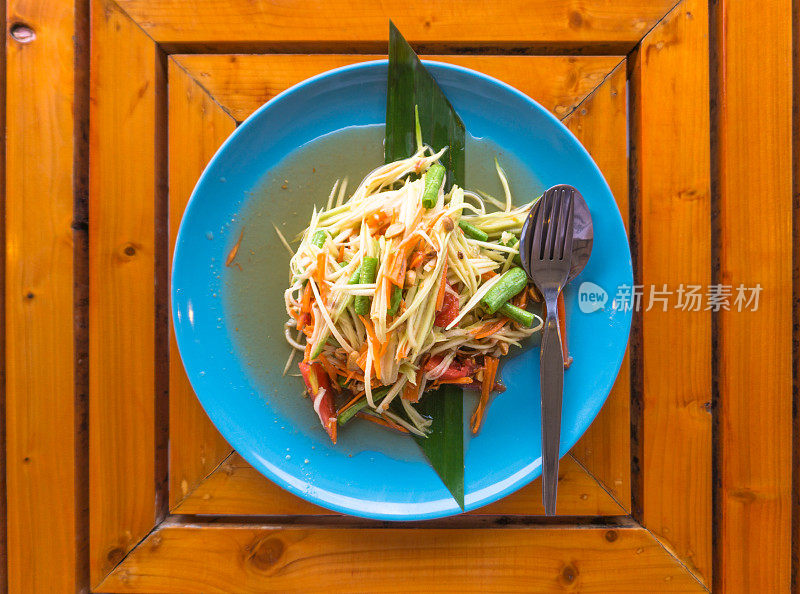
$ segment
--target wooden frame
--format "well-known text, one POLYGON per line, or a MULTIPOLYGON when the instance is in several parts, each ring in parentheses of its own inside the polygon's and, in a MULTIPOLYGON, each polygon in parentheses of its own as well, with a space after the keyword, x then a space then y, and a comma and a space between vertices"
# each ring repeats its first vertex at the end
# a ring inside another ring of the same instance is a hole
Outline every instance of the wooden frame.
POLYGON ((4 309, 8 585, 9 591, 305 591, 312 589, 402 590, 405 579, 429 591, 444 582, 462 591, 526 591, 573 587, 606 591, 628 590, 789 589, 791 562, 792 437, 793 299, 797 295, 792 160, 792 2, 708 4, 699 0, 628 0, 612 3, 535 0, 516 12, 473 1, 469 8, 418 2, 309 2, 287 9, 276 3, 211 0, 198 5, 166 0, 91 0, 69 4, 10 0, 7 7, 5 242, 4 309), (587 147, 607 177, 631 233, 636 279, 646 285, 761 283, 763 298, 758 313, 649 311, 637 317, 629 354, 607 405, 563 464, 557 521, 542 518, 537 482, 498 503, 461 517, 412 525, 379 523, 338 516, 294 498, 268 482, 236 456, 206 418, 187 383, 168 324, 167 284, 174 234, 196 177, 219 145, 248 113, 279 90, 317 72, 382 53, 390 15, 422 53, 490 73, 528 93, 560 117, 587 147), (759 185, 771 199, 758 201, 738 189, 759 185), (774 99, 767 109, 758 102, 762 91, 774 99), (750 51, 754 35, 770 40, 750 51), (86 244, 86 183, 90 232, 86 244))

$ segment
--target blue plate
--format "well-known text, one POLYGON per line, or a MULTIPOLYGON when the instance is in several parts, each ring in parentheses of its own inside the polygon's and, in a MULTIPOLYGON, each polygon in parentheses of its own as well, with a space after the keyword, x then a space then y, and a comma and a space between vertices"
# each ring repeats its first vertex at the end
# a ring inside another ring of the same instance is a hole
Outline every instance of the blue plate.
MULTIPOLYGON (((277 355, 264 365, 258 380, 234 337, 235 327, 248 321, 233 320, 224 294, 230 290, 224 261, 242 226, 229 224, 238 217, 265 173, 290 151, 320 136, 353 125, 379 124, 385 121, 387 64, 386 60, 343 67, 306 80, 269 101, 242 124, 219 149, 198 182, 182 220, 175 250, 172 277, 173 322, 182 359, 197 396, 219 431, 246 460, 275 483, 309 501, 340 512, 377 519, 410 520, 437 518, 461 512, 414 442, 366 423, 349 424, 335 447, 328 440, 307 400, 300 398, 301 379, 280 376, 288 350, 279 332, 265 332, 265 339, 277 355)), ((565 375, 561 448, 562 456, 572 447, 594 419, 610 391, 624 355, 631 321, 631 311, 611 306, 618 287, 633 284, 630 251, 620 214, 603 176, 576 138, 547 110, 517 90, 488 76, 457 66, 428 62, 429 67, 473 136, 491 138, 503 151, 521 158, 544 187, 564 182, 578 187, 588 204, 594 221, 594 249, 587 267, 566 291, 569 343, 574 362, 565 375), (608 296, 603 309, 579 308, 579 297, 602 301, 603 290, 608 296)), ((466 510, 489 504, 529 483, 540 474, 539 351, 533 342, 506 362, 501 373, 508 390, 493 401, 480 434, 465 441, 465 476, 466 510)), ((282 288, 264 295, 264 308, 272 320, 284 321, 282 288)), ((264 273, 289 278, 284 263, 264 273)), ((465 401, 465 419, 469 419, 474 401, 465 401)))

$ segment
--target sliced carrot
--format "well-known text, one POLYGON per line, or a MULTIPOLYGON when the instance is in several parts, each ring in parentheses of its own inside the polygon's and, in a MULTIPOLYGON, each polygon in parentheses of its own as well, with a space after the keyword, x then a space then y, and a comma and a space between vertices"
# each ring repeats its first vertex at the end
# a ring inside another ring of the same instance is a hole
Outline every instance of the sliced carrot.
POLYGON ((496 272, 490 270, 482 274, 481 277, 482 280, 485 281, 489 280, 497 276, 496 272))
POLYGON ((336 379, 339 374, 336 369, 329 361, 324 355, 321 354, 315 359, 320 362, 333 383, 336 379))
POLYGON ((361 352, 357 360, 356 358, 356 365, 363 371, 365 371, 367 354, 368 352, 368 348, 366 343, 364 343, 361 348, 359 352, 361 352))
POLYGON ((298 331, 302 332, 308 323, 310 319, 311 315, 307 313, 303 313, 299 315, 298 314, 297 318, 297 327, 298 331))
POLYGON ((308 362, 310 357, 312 346, 312 344, 307 342, 306 346, 305 346, 303 362, 308 362))
POLYGON ((373 366, 375 377, 381 377, 381 357, 379 353, 375 351, 373 358, 373 366))
POLYGON ((432 388, 433 387, 444 384, 455 384, 459 385, 466 384, 470 384, 474 381, 469 377, 459 377, 461 378, 445 379, 437 380, 432 384, 432 388))
POLYGON ((407 254, 405 248, 402 251, 398 253, 397 258, 399 265, 393 277, 394 284, 401 287, 403 286, 406 274, 407 268, 407 254))
POLYGON ((364 382, 364 376, 353 370, 350 370, 343 367, 335 360, 329 362, 339 371, 339 375, 346 378, 345 381, 347 382, 353 379, 364 382))
POLYGON ((566 327, 566 322, 565 305, 563 293, 559 293, 557 303, 559 322, 559 332, 561 339, 563 361, 566 369, 571 363, 571 358, 569 354, 566 327))
POLYGON ((337 415, 342 413, 351 407, 360 400, 364 397, 365 391, 361 390, 349 401, 338 411, 337 415))
POLYGON ((346 377, 345 382, 346 383, 354 379, 363 382, 364 380, 364 375, 355 371, 348 371, 344 373, 346 373, 346 377))
POLYGON ((361 320, 364 325, 366 330, 369 337, 372 341, 377 342, 377 338, 371 320, 363 316, 359 315, 359 319, 361 320))
POLYGON ((405 428, 384 417, 378 417, 368 414, 360 412, 355 415, 357 416, 388 428, 394 429, 399 431, 403 433, 409 433, 409 431, 405 428))
POLYGON ((338 423, 336 417, 331 417, 328 422, 326 428, 333 443, 335 445, 337 441, 338 431, 338 423))
MULTIPOLYGON (((393 283, 398 284, 401 282, 401 271, 404 267, 405 253, 406 248, 404 246, 400 245, 392 255, 392 261, 388 276, 391 279, 393 283)), ((404 276, 404 271, 402 276, 404 276)))
POLYGON ((471 418, 471 425, 472 433, 475 434, 479 431, 483 421, 490 394, 494 385, 499 361, 496 357, 484 356, 484 363, 483 378, 481 386, 481 396, 477 407, 471 418))
POLYGON ((445 254, 444 263, 442 267, 442 273, 438 293, 437 295, 435 311, 437 312, 441 310, 444 300, 444 296, 447 283, 448 262, 445 254))
POLYGON ((230 267, 237 255, 243 238, 244 228, 242 228, 238 240, 229 253, 226 259, 226 266, 230 267))
POLYGON ((419 398, 419 385, 415 385, 410 382, 406 382, 406 384, 404 384, 401 397, 405 400, 411 402, 418 402, 419 398))
POLYGON ((408 269, 415 269, 420 266, 421 266, 424 260, 425 256, 425 252, 421 250, 418 250, 413 253, 411 260, 408 265, 408 269))
POLYGON ((344 245, 340 245, 338 253, 337 262, 338 263, 340 263, 344 261, 344 245))
POLYGON ((385 273, 387 278, 394 282, 394 278, 393 274, 397 263, 397 251, 392 251, 387 255, 387 260, 385 266, 385 273))
POLYGON ((524 309, 526 307, 528 299, 528 290, 523 290, 511 299, 511 303, 516 306, 524 309))
POLYGON ((380 377, 381 373, 381 363, 380 361, 387 347, 386 343, 380 344, 376 335, 371 321, 363 316, 359 316, 366 329, 368 335, 373 347, 373 365, 376 377, 380 377))
POLYGON ((307 283, 304 288, 301 300, 301 304, 300 311, 308 313, 311 311, 311 302, 313 297, 313 293, 311 287, 309 283, 307 283))
POLYGON ((507 322, 509 318, 503 317, 501 319, 495 322, 488 322, 475 330, 472 331, 475 339, 485 338, 494 334, 500 330, 507 322))
POLYGON ((321 251, 317 256, 317 261, 316 268, 314 272, 314 278, 317 283, 320 296, 323 300, 326 298, 326 292, 327 288, 324 282, 327 260, 327 251, 321 251))

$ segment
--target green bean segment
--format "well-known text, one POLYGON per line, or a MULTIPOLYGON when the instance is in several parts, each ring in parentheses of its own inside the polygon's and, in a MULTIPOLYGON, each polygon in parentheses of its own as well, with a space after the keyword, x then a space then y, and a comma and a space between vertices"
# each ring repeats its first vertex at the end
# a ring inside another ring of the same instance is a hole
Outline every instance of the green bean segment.
POLYGON ((510 303, 506 302, 499 308, 498 312, 521 325, 529 328, 534 325, 535 315, 510 303))
MULTIPOLYGON (((364 257, 359 274, 359 284, 374 284, 378 265, 378 259, 374 257, 364 257)), ((371 298, 367 296, 355 296, 355 310, 357 315, 368 315, 370 311, 371 298)))
POLYGON ((505 272, 500 279, 486 294, 480 301, 489 313, 495 313, 503 304, 516 295, 526 287, 528 280, 527 275, 523 269, 518 267, 514 267, 505 272))
POLYGON ((390 300, 390 306, 388 309, 388 315, 395 316, 398 312, 400 305, 402 297, 402 290, 399 286, 394 286, 392 292, 390 300))
POLYGON ((425 176, 425 186, 422 201, 423 206, 427 209, 433 208, 437 204, 439 190, 443 183, 446 169, 441 165, 437 163, 430 166, 425 176))
POLYGON ((488 241, 488 234, 463 219, 462 219, 457 223, 466 236, 479 241, 488 241))
POLYGON ((322 248, 324 245, 326 240, 329 235, 326 230, 320 229, 313 234, 312 238, 311 243, 317 247, 322 248))

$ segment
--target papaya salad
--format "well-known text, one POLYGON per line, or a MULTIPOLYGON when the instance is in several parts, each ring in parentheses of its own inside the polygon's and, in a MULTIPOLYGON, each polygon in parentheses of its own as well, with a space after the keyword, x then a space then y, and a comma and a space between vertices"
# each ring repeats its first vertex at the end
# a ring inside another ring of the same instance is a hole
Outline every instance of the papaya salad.
POLYGON ((447 149, 435 153, 425 145, 409 158, 382 165, 368 174, 346 200, 346 182, 335 184, 325 208, 312 213, 308 227, 299 235, 299 247, 294 251, 276 226, 276 231, 292 255, 290 263, 291 286, 284 292, 288 320, 285 326, 286 339, 293 349, 283 373, 289 371, 297 354, 303 357, 298 365, 314 408, 332 441, 336 444, 338 428, 358 417, 404 433, 426 436, 432 421, 420 413, 415 406, 429 391, 447 383, 480 390, 480 399, 471 420, 472 432, 478 432, 492 393, 504 390, 497 377, 499 359, 542 327, 542 318, 524 308, 537 294, 519 264, 518 245, 522 225, 533 202, 514 208, 506 176, 497 164, 505 201, 454 186, 445 192, 445 169, 438 161, 447 149))

